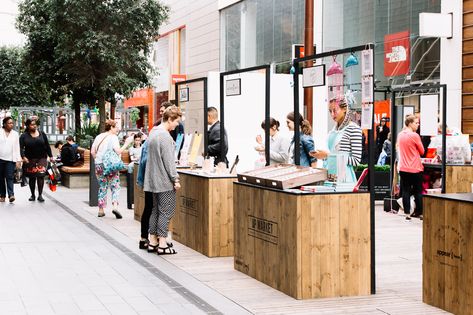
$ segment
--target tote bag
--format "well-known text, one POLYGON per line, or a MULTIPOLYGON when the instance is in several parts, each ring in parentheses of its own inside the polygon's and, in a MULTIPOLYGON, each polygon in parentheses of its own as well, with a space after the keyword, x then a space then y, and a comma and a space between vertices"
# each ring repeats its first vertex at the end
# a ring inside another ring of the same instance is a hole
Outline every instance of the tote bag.
POLYGON ((125 167, 125 166, 120 156, 116 153, 111 145, 112 141, 109 140, 108 145, 107 143, 107 148, 102 157, 103 171, 103 175, 107 176, 115 172, 122 171, 125 167))

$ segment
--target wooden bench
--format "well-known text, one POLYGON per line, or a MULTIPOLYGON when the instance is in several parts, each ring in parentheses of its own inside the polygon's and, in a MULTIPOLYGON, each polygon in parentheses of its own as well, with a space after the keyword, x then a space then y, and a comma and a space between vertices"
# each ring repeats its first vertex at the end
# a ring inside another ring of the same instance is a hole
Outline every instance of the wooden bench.
MULTIPOLYGON (((70 188, 89 188, 90 161, 91 157, 89 149, 78 148, 78 151, 82 154, 84 158, 84 162, 82 165, 74 167, 70 166, 63 166, 60 168, 61 174, 61 182, 63 186, 70 188)), ((129 154, 127 150, 122 152, 121 157, 126 167, 130 163, 130 159, 129 154)), ((126 186, 126 179, 124 175, 126 173, 126 169, 121 172, 120 180, 122 187, 126 186)))

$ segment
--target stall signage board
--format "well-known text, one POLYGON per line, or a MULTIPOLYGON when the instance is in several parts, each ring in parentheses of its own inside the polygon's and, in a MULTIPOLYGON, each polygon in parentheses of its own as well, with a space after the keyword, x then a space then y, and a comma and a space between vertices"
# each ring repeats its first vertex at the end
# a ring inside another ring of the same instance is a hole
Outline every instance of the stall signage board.
POLYGON ((371 103, 364 103, 363 105, 362 103, 361 123, 361 128, 363 129, 367 129, 371 130, 372 129, 373 109, 373 104, 371 103))
POLYGON ((183 88, 180 88, 179 93, 179 102, 185 102, 189 101, 189 88, 187 87, 183 88))
POLYGON ((384 76, 389 77, 403 75, 408 74, 410 69, 410 33, 407 29, 406 31, 385 35, 384 42, 384 76))
POLYGON ((180 82, 186 81, 187 77, 185 74, 172 74, 171 77, 172 83, 173 85, 180 82))
POLYGON ((196 160, 200 146, 201 146, 202 138, 202 134, 195 134, 193 138, 193 141, 191 146, 191 150, 189 154, 189 162, 194 163, 196 163, 196 160))
POLYGON ((303 86, 304 88, 311 87, 324 86, 325 84, 325 64, 321 65, 305 68, 303 70, 303 86))
POLYGON ((237 79, 231 79, 226 81, 226 96, 232 96, 241 95, 241 79, 239 78, 237 79))
POLYGON ((374 99, 373 90, 373 77, 371 76, 367 76, 362 78, 362 102, 365 103, 372 103, 374 99))
POLYGON ((438 132, 438 106, 439 102, 438 95, 421 95, 420 98, 420 136, 436 136, 438 132))

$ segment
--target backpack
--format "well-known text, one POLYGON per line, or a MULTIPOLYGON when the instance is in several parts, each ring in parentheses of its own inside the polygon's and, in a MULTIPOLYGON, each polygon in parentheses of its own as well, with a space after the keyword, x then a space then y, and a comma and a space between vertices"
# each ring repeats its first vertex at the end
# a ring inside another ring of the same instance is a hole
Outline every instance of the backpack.
POLYGON ((73 146, 69 145, 64 145, 61 150, 61 162, 66 166, 73 166, 73 165, 77 160, 77 151, 73 146))

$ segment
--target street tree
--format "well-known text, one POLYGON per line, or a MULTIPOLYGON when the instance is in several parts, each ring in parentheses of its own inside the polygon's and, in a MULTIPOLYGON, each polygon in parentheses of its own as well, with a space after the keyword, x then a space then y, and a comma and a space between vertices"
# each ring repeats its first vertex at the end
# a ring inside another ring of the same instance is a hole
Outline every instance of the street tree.
MULTIPOLYGON (((150 51, 150 44, 159 34, 159 27, 168 15, 168 7, 155 0, 77 0, 73 1, 61 0, 25 0, 20 3, 17 23, 19 30, 27 36, 27 55, 31 68, 45 76, 45 80, 56 90, 64 89, 71 92, 72 96, 86 95, 88 99, 93 98, 99 109, 100 119, 100 126, 103 130, 106 117, 105 110, 105 102, 114 98, 116 93, 128 96, 135 89, 149 85, 152 68, 147 58, 150 51)), ((83 100, 82 98, 73 102, 78 107, 83 100)))
POLYGON ((29 107, 40 106, 46 106, 50 105, 50 100, 51 94, 46 84, 42 83, 37 77, 28 70, 24 63, 24 50, 19 47, 0 47, 0 108, 7 108, 13 106, 25 106, 29 107))

